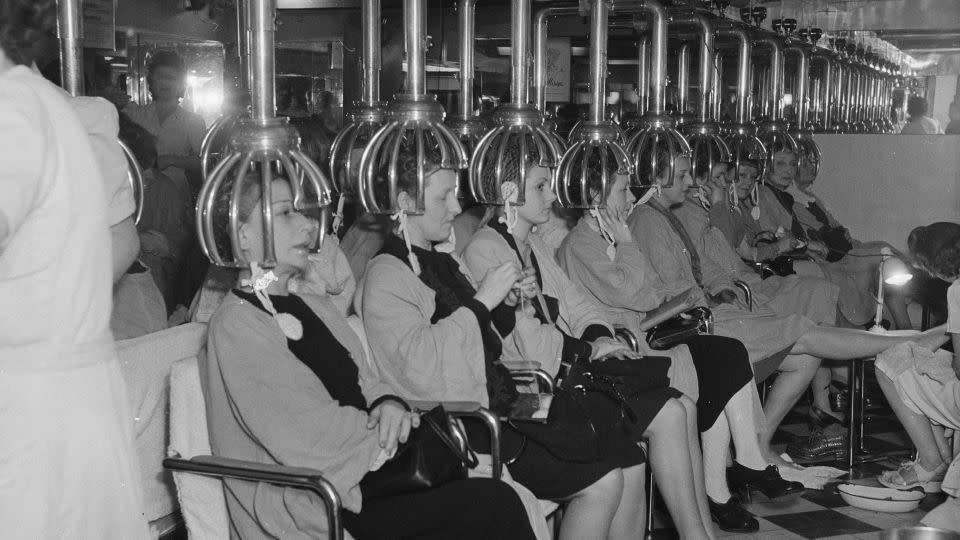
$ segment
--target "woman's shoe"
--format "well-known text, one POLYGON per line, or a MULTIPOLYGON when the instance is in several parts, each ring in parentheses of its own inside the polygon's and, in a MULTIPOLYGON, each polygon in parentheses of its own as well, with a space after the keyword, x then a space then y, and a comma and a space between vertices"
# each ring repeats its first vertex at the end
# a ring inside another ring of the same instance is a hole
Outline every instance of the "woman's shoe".
POLYGON ((750 490, 756 490, 772 501, 779 501, 797 497, 806 491, 802 483, 783 480, 776 466, 771 465, 762 470, 756 470, 745 467, 735 461, 732 467, 727 468, 727 476, 730 489, 737 492, 745 492, 749 498, 750 490))
POLYGON ((756 532, 759 528, 759 522, 746 510, 745 510, 736 497, 730 497, 727 502, 722 504, 714 501, 708 497, 708 503, 712 521, 716 523, 721 530, 729 532, 744 533, 756 532))
POLYGON ((806 437, 799 437, 788 444, 786 451, 793 459, 799 463, 829 459, 839 459, 846 455, 848 443, 848 434, 847 429, 838 424, 833 424, 824 428, 818 428, 814 430, 806 437))
POLYGON ((878 481, 886 487, 899 490, 910 490, 920 486, 926 494, 941 493, 941 485, 948 468, 948 463, 942 463, 932 471, 925 470, 918 460, 901 463, 899 470, 888 470, 878 476, 878 481))

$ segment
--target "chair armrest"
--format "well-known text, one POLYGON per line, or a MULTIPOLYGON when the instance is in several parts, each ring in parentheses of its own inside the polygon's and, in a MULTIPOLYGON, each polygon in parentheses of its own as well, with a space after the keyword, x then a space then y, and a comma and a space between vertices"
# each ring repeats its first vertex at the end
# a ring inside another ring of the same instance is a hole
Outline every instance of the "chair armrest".
POLYGON ((343 532, 341 499, 332 484, 317 470, 306 468, 266 464, 206 455, 186 459, 174 457, 164 459, 163 464, 166 469, 219 478, 230 478, 242 480, 264 482, 275 485, 295 487, 309 490, 319 495, 325 504, 331 540, 342 540, 344 536, 343 532))
POLYGON ((504 361, 500 362, 510 371, 536 370, 541 368, 541 363, 536 361, 504 361))
POLYGON ((492 470, 494 479, 500 479, 502 475, 502 466, 500 454, 500 423, 496 415, 476 402, 449 402, 415 400, 406 402, 416 411, 425 412, 442 405, 449 415, 453 418, 461 418, 465 417, 476 418, 482 421, 490 431, 492 470))
POLYGON ((734 285, 739 288, 744 292, 749 311, 753 311, 754 306, 753 303, 753 295, 751 287, 745 281, 739 280, 734 280, 734 285))
POLYGON ((510 373, 516 381, 517 377, 530 377, 538 381, 538 388, 541 394, 553 394, 555 389, 555 381, 547 372, 541 369, 510 369, 510 373))
POLYGON ((621 326, 614 326, 614 332, 617 339, 630 347, 632 351, 639 353, 640 351, 640 343, 637 337, 633 332, 626 328, 621 326))

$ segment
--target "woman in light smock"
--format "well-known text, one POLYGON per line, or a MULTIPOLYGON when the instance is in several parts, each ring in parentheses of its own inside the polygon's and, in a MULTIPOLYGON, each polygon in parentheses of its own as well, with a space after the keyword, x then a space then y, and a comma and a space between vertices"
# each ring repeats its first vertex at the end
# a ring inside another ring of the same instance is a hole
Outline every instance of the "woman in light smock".
POLYGON ((44 32, 52 31, 55 20, 55 2, 5 0, 0 5, 0 171, 0 304, 0 413, 0 509, 5 536, 12 538, 75 538, 142 539, 148 537, 133 443, 132 416, 109 328, 111 305, 111 244, 102 177, 84 128, 59 90, 28 67, 33 60, 25 53, 44 32))
MULTIPOLYGON (((500 193, 508 202, 498 212, 499 218, 479 230, 467 246, 463 257, 474 276, 491 276, 500 265, 509 264, 525 268, 521 290, 525 291, 523 303, 516 312, 515 331, 503 337, 505 357, 537 361, 546 372, 556 377, 563 366, 605 357, 638 358, 637 354, 615 339, 613 329, 598 305, 579 290, 556 263, 552 251, 532 229, 550 219, 552 203, 557 199, 551 184, 552 170, 542 166, 536 149, 525 157, 516 145, 500 151, 496 161, 490 160, 483 169, 483 188, 486 193, 500 193), (524 191, 524 204, 518 205, 510 193, 524 191)), ((636 418, 624 424, 633 440, 648 439, 650 447, 650 464, 658 478, 669 511, 683 538, 700 538, 712 535, 712 524, 704 488, 703 469, 696 429, 696 410, 693 402, 676 389, 669 386, 668 370, 672 361, 665 364, 644 363, 649 381, 663 381, 662 387, 653 387, 628 398, 636 418)))
MULTIPOLYGON (((449 538, 534 540, 526 514, 516 494, 503 482, 482 478, 456 481, 431 489, 398 496, 364 497, 360 481, 390 457, 398 444, 405 441, 420 422, 403 399, 395 397, 366 360, 361 342, 329 297, 289 293, 289 280, 302 277, 309 269, 308 253, 317 243, 317 223, 295 209, 290 184, 284 179, 274 179, 269 187, 276 266, 267 273, 256 264, 241 272, 235 287, 210 320, 206 355, 199 361, 212 447, 217 456, 320 470, 334 485, 344 504, 344 527, 357 540, 410 538, 439 540, 449 538)), ((317 498, 303 490, 237 480, 224 480, 231 528, 241 538, 309 539, 326 535, 327 519, 317 498)), ((216 244, 220 253, 239 253, 250 262, 264 259, 263 195, 258 173, 246 177, 237 195, 238 245, 232 245, 228 211, 234 186, 224 187, 214 213, 216 244)))
MULTIPOLYGON (((657 156, 657 170, 637 170, 642 182, 659 185, 656 194, 644 204, 636 207, 627 220, 632 234, 668 291, 682 291, 692 287, 699 304, 710 307, 713 312, 716 334, 738 339, 746 346, 755 369, 763 379, 775 370, 781 371, 763 406, 767 424, 760 435, 761 447, 768 462, 782 466, 792 466, 770 449, 770 441, 776 428, 809 384, 820 364, 820 358, 843 360, 874 355, 906 339, 872 334, 866 332, 818 326, 814 321, 801 315, 781 316, 761 305, 750 312, 725 273, 712 258, 701 259, 696 245, 680 221, 669 209, 685 203, 687 190, 695 188, 690 175, 690 161, 688 157, 677 157, 673 170, 672 184, 668 181, 670 157, 665 151, 657 156)), ((920 339, 935 341, 943 336, 943 328, 932 330, 920 339)))
MULTIPOLYGON (((801 484, 784 481, 776 469, 763 458, 756 435, 759 403, 747 352, 737 340, 719 336, 700 335, 684 340, 692 355, 698 384, 697 421, 703 447, 705 482, 712 518, 723 530, 739 532, 757 531, 759 524, 729 492, 727 476, 737 490, 755 487, 772 499, 795 497, 804 491, 801 484), (727 463, 732 434, 737 452, 736 459, 728 474, 727 463)), ((571 279, 604 307, 610 316, 640 336, 640 323, 647 312, 652 311, 669 299, 661 280, 633 238, 626 221, 636 199, 627 174, 619 174, 614 161, 610 161, 606 177, 612 180, 604 194, 600 161, 595 155, 586 168, 588 196, 573 195, 578 200, 591 200, 595 208, 584 214, 558 250, 558 260, 571 279)), ((567 191, 579 190, 580 178, 573 178, 567 191)), ((655 356, 660 351, 645 351, 655 356)), ((582 170, 576 163, 572 170, 582 170)))
MULTIPOLYGON (((456 198, 456 171, 439 167, 439 156, 427 153, 425 162, 418 158, 415 145, 409 139, 401 144, 396 167, 396 189, 386 185, 387 170, 379 176, 374 192, 381 207, 398 207, 399 226, 368 265, 357 298, 375 365, 396 394, 410 399, 440 401, 476 401, 502 417, 509 415, 519 398, 515 382, 501 363, 502 337, 515 332, 519 295, 513 288, 522 281, 520 267, 513 262, 497 264, 477 285, 459 260, 451 254, 455 246, 449 242, 455 216, 461 211, 456 198), (423 192, 418 194, 418 175, 423 174, 423 192), (423 208, 416 208, 418 195, 423 199, 423 208), (390 195, 391 190, 397 192, 395 203, 390 195)), ((511 421, 501 423, 500 454, 511 476, 539 498, 567 503, 559 534, 561 540, 634 538, 643 527, 643 497, 642 450, 605 419, 616 410, 606 398, 592 392, 579 407, 588 410, 589 418, 576 415, 550 419, 544 424, 511 421)), ((471 444, 480 453, 490 452, 484 431, 475 429, 475 423, 466 423, 471 444)), ((590 354, 590 344, 580 343, 580 350, 590 354)))

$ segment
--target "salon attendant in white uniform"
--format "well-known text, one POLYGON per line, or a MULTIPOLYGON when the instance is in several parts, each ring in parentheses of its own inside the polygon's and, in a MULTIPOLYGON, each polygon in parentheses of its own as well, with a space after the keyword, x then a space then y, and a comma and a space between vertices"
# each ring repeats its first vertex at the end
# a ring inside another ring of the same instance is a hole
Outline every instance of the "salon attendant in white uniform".
POLYGON ((56 4, 51 0, 0 0, 0 164, 0 332, 0 521, 6 538, 71 538, 138 539, 147 537, 126 392, 108 327, 111 305, 111 247, 102 176, 83 126, 59 90, 30 69, 29 45, 55 24, 56 4))

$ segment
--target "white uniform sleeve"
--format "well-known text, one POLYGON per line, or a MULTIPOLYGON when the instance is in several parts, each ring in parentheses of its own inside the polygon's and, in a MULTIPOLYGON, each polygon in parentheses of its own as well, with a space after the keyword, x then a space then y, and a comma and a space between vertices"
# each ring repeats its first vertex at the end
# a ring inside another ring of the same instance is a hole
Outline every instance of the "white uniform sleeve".
POLYGON ((71 105, 78 115, 89 137, 90 143, 102 175, 108 210, 108 218, 110 226, 114 226, 135 213, 135 204, 133 190, 128 178, 128 162, 118 142, 119 125, 117 109, 110 103, 102 98, 86 97, 71 98, 71 105))
POLYGON ((947 324, 947 333, 960 334, 960 280, 956 280, 948 289, 947 294, 948 313, 947 324))
MULTIPOLYGON (((23 89, 17 85, 10 84, 6 89, 0 87, 0 170, 0 216, 11 235, 22 225, 42 191, 41 182, 46 161, 43 154, 46 147, 46 138, 38 126, 30 120, 30 113, 23 104, 31 100, 22 96, 23 89)), ((0 248, 5 246, 7 240, 0 237, 0 248)))

